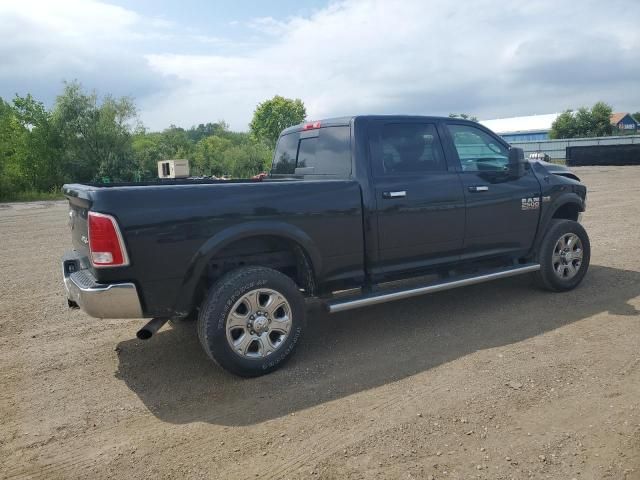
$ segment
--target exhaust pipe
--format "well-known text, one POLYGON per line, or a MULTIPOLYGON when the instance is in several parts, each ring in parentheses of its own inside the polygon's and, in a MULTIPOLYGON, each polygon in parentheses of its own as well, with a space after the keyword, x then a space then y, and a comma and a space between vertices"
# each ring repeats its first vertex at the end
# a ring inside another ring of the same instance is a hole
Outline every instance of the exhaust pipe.
POLYGON ((138 339, 145 340, 149 339, 170 319, 166 318, 154 318, 147 323, 144 327, 137 331, 136 335, 138 339))

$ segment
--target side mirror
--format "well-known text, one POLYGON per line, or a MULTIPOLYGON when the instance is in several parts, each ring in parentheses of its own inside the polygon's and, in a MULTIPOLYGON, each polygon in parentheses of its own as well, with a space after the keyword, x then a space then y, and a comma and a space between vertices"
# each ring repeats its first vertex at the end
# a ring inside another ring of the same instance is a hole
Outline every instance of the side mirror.
POLYGON ((508 159, 509 163, 509 169, 512 175, 516 177, 521 177, 525 174, 525 170, 527 162, 524 157, 524 153, 523 149, 516 147, 511 147, 509 151, 509 155, 508 159))

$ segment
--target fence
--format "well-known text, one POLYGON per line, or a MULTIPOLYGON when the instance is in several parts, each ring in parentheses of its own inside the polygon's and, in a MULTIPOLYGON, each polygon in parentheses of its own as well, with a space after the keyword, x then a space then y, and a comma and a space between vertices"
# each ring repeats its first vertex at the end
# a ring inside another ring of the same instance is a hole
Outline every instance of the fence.
POLYGON ((606 145, 619 145, 640 144, 640 135, 628 135, 624 136, 615 136, 556 140, 533 141, 525 142, 511 142, 512 146, 518 147, 524 149, 526 159, 530 153, 541 152, 546 153, 552 160, 566 162, 566 151, 567 147, 599 146, 606 145))

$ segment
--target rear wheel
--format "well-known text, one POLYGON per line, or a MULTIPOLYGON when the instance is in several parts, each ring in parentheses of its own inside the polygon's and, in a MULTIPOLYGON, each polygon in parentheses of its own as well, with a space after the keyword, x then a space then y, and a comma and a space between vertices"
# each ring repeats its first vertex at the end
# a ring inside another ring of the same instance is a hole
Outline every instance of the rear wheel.
POLYGON ((198 335, 205 352, 222 367, 237 375, 248 377, 266 374, 276 369, 291 357, 300 339, 305 321, 305 311, 304 300, 296 284, 287 276, 275 270, 263 267, 243 267, 227 274, 219 280, 209 293, 203 304, 198 317, 198 335))
POLYGON ((566 291, 575 288, 582 280, 586 274, 590 260, 590 242, 586 231, 577 221, 557 219, 553 220, 540 246, 539 257, 540 269, 535 275, 536 283, 541 287, 551 291, 566 291))

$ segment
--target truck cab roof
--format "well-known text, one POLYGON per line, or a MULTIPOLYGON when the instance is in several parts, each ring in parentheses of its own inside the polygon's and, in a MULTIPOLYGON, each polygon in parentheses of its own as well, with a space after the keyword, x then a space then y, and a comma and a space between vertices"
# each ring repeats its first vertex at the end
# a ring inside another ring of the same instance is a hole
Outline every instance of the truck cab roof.
POLYGON ((338 117, 328 118, 304 122, 300 124, 292 126, 282 131, 281 136, 291 133, 298 132, 308 129, 324 127, 329 127, 350 125, 353 122, 360 120, 412 120, 429 121, 452 120, 462 123, 468 123, 478 125, 478 123, 468 120, 439 116, 407 115, 390 114, 386 115, 378 114, 373 114, 369 115, 358 115, 338 117))

